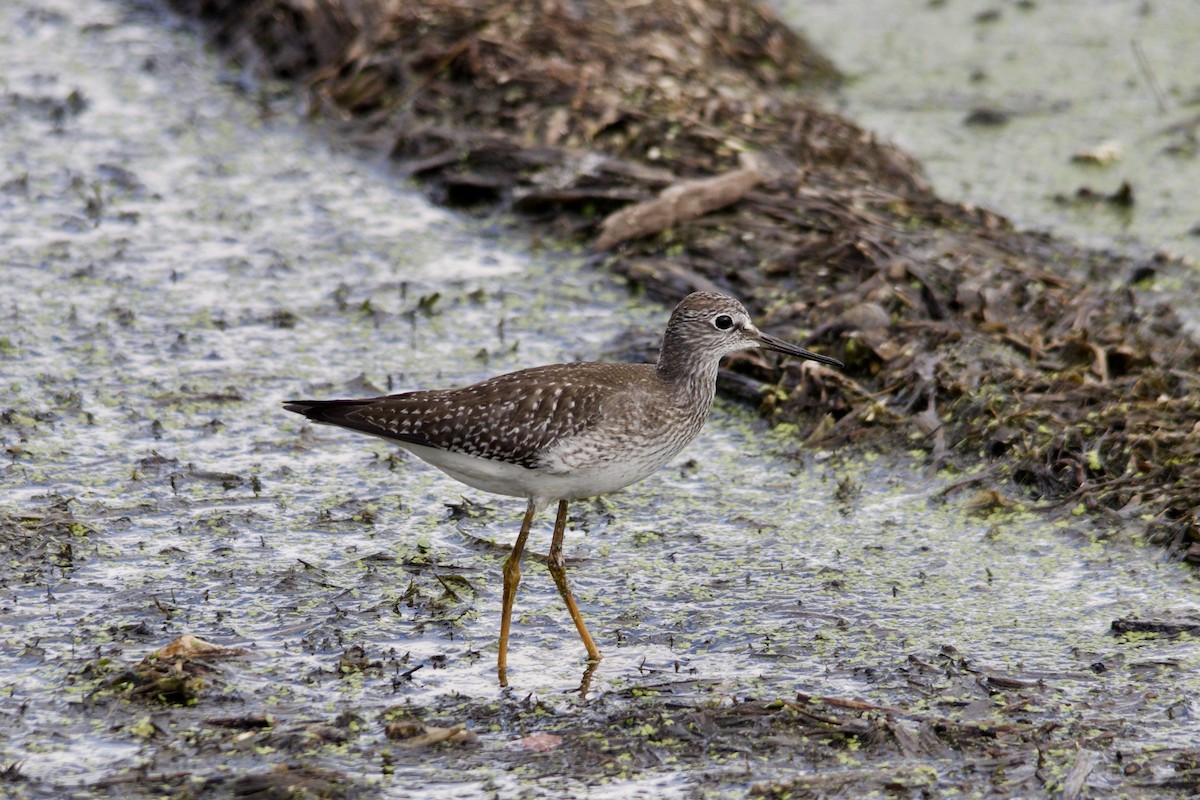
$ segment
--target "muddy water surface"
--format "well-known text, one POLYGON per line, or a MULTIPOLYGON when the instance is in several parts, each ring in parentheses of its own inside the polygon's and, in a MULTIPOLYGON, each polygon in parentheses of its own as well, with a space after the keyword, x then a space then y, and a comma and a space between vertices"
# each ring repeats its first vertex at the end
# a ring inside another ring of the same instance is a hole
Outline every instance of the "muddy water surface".
MULTIPOLYGON (((858 459, 801 447, 741 409, 721 405, 706 433, 670 468, 619 495, 574 507, 567 547, 573 586, 605 657, 582 697, 583 651, 537 554, 546 551, 549 520, 534 534, 510 654, 511 692, 498 689, 494 674, 500 563, 520 521, 521 502, 473 493, 378 441, 304 423, 278 406, 287 397, 344 395, 461 383, 532 364, 602 356, 629 326, 656 337, 667 312, 631 301, 625 289, 566 252, 533 249, 525 238, 436 210, 378 166, 331 148, 321 134, 298 125, 291 101, 250 102, 233 88, 197 36, 155 10, 101 0, 63 1, 0 8, 0 70, 6 76, 0 116, 0 260, 2 264, 0 533, 5 553, 0 578, 0 767, 18 763, 22 779, 0 784, 16 796, 105 796, 116 779, 127 796, 143 796, 145 775, 194 774, 197 782, 292 762, 290 751, 221 720, 259 718, 305 742, 304 763, 350 775, 374 797, 563 796, 564 780, 493 766, 523 748, 504 713, 518 707, 554 722, 623 707, 674 684, 718 707, 740 699, 825 694, 885 704, 914 702, 910 666, 959 652, 981 669, 1016 677, 1040 703, 1121 731, 1114 745, 1135 753, 1193 743, 1200 650, 1191 639, 1114 639, 1108 626, 1119 617, 1200 603, 1193 576, 1123 529, 1099 528, 1076 514, 979 516, 939 494, 963 475, 925 475, 918 456, 900 454, 858 459), (199 697, 181 706, 118 696, 104 678, 184 633, 247 651, 208 674, 199 697), (392 745, 382 732, 386 715, 430 708, 478 734, 475 744, 423 753, 392 745), (356 732, 350 740, 320 738, 330 726, 356 732)), ((751 781, 790 775, 798 768, 769 760, 731 770, 715 759, 703 775, 670 762, 590 775, 568 791, 599 797, 740 795, 751 781)))
MULTIPOLYGON (((1176 0, 1135 3, 1106 0, 1000 3, 987 0, 870 2, 776 0, 782 16, 810 36, 850 79, 831 102, 855 121, 918 157, 939 194, 1002 212, 1024 228, 1053 231, 1092 246, 1123 249, 1137 253, 1169 252, 1200 266, 1200 200, 1195 189, 1200 170, 1200 48, 1200 4, 1176 0), (1124 182, 1132 187, 1133 205, 1104 201, 1117 193, 1124 182), (1077 196, 1080 188, 1092 191, 1090 199, 1077 196)), ((1195 330, 1200 330, 1200 310, 1190 290, 1175 297, 1195 330)), ((1175 288, 1168 279, 1159 287, 1169 292, 1175 288)))

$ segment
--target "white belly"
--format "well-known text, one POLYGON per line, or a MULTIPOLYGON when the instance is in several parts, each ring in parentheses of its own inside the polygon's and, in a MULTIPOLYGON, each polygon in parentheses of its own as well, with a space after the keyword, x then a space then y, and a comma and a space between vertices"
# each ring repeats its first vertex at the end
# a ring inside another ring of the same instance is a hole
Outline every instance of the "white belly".
POLYGON ((645 478, 666 464, 682 448, 674 448, 661 452, 639 454, 648 457, 616 459, 561 471, 535 470, 505 462, 490 460, 418 445, 402 444, 405 449, 459 481, 476 489, 496 494, 548 501, 581 499, 615 491, 645 478))

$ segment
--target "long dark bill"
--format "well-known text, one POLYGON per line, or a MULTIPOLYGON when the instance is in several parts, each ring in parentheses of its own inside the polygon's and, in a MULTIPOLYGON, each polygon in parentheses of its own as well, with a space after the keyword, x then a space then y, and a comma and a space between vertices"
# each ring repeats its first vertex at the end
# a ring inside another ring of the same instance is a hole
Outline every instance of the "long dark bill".
POLYGON ((757 338, 762 347, 786 354, 815 361, 839 368, 844 368, 844 363, 835 358, 816 353, 794 345, 772 336, 759 332, 757 338))

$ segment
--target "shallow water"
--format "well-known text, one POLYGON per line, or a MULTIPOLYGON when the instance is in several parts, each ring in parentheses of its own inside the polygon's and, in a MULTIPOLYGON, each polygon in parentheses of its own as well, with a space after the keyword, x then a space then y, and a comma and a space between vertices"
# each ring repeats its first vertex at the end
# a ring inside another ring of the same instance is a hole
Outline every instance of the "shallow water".
MULTIPOLYGON (((210 764, 185 744, 209 715, 269 713, 282 720, 326 720, 351 711, 367 720, 361 740, 325 752, 323 764, 360 777, 385 796, 560 796, 563 785, 433 757, 380 770, 378 716, 387 709, 503 703, 531 694, 555 715, 593 704, 617 705, 664 682, 691 679, 713 701, 810 693, 901 703, 910 693, 906 664, 954 648, 985 670, 1045 678, 1045 700, 1086 713, 1099 698, 1117 698, 1133 711, 1120 746, 1133 750, 1191 744, 1200 650, 1192 640, 1117 640, 1107 630, 1114 618, 1200 603, 1194 575, 1119 530, 1105 533, 1073 514, 979 517, 937 495, 962 475, 923 476, 920 453, 847 460, 834 453, 804 449, 741 409, 720 405, 709 428, 676 464, 618 496, 573 506, 567 549, 572 585, 605 657, 582 700, 583 652, 543 566, 527 560, 510 652, 511 694, 496 687, 494 668, 501 562, 520 522, 521 502, 475 494, 379 441, 327 428, 313 429, 279 408, 281 400, 463 383, 535 363, 599 357, 628 325, 655 335, 666 317, 566 251, 534 249, 522 236, 436 210, 377 166, 333 149, 277 101, 265 113, 220 80, 222 64, 165 15, 105 0, 62 1, 0 8, 0 70, 7 80, 0 122, 0 246, 4 265, 0 517, 7 553, 0 579, 1 766, 16 762, 39 789, 80 787, 126 770, 221 772, 228 752, 210 764), (91 701, 84 671, 98 656, 129 665, 183 633, 250 651, 224 668, 190 718, 134 708, 130 719, 91 701), (354 644, 382 668, 340 676, 338 659, 354 644), (466 496, 479 505, 456 521, 445 506, 466 496)), ((666 765, 586 790, 591 797, 682 796, 695 792, 694 777, 666 765)), ((286 753, 237 751, 244 769, 286 762, 286 753)), ((478 726, 483 750, 514 748, 506 730, 478 726)), ((542 518, 529 549, 544 554, 551 520, 542 518)))
MULTIPOLYGON (((828 102, 858 123, 919 158, 938 194, 1004 213, 1023 229, 1048 230, 1092 246, 1144 253, 1164 251, 1200 266, 1200 205, 1195 188, 1200 171, 1196 121, 1200 111, 1200 4, 1179 0, 1137 3, 1090 0, 1018 3, 906 1, 883 3, 836 0, 775 1, 787 22, 806 32, 851 80, 828 102), (1111 195, 1127 180, 1136 198, 1132 208, 1072 200, 1080 187, 1111 195), (1074 161, 1074 154, 1112 145, 1119 157, 1105 164, 1074 161), (979 108, 1007 115, 1001 125, 968 125, 967 117, 979 108)), ((1175 298, 1194 330, 1200 330, 1200 311, 1191 292, 1176 292, 1175 298)))

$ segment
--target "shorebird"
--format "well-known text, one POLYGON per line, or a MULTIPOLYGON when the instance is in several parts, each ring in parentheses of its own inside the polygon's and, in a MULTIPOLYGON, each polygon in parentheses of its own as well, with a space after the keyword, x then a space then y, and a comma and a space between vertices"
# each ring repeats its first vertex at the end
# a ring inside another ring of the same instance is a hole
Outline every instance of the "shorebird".
POLYGON ((730 352, 759 347, 841 368, 839 360, 806 350, 759 331, 740 302, 718 293, 698 292, 685 297, 675 308, 666 327, 657 364, 581 362, 536 367, 505 374, 463 388, 417 391, 365 399, 289 400, 283 406, 312 420, 381 437, 407 450, 462 483, 482 491, 527 499, 527 506, 519 533, 503 567, 502 611, 497 668, 500 684, 507 686, 507 653, 512 610, 521 575, 520 562, 532 521, 549 504, 557 501, 557 514, 548 555, 548 568, 593 664, 601 658, 569 588, 562 553, 569 501, 610 493, 646 478, 673 459, 700 431, 713 404, 719 361, 730 352))

